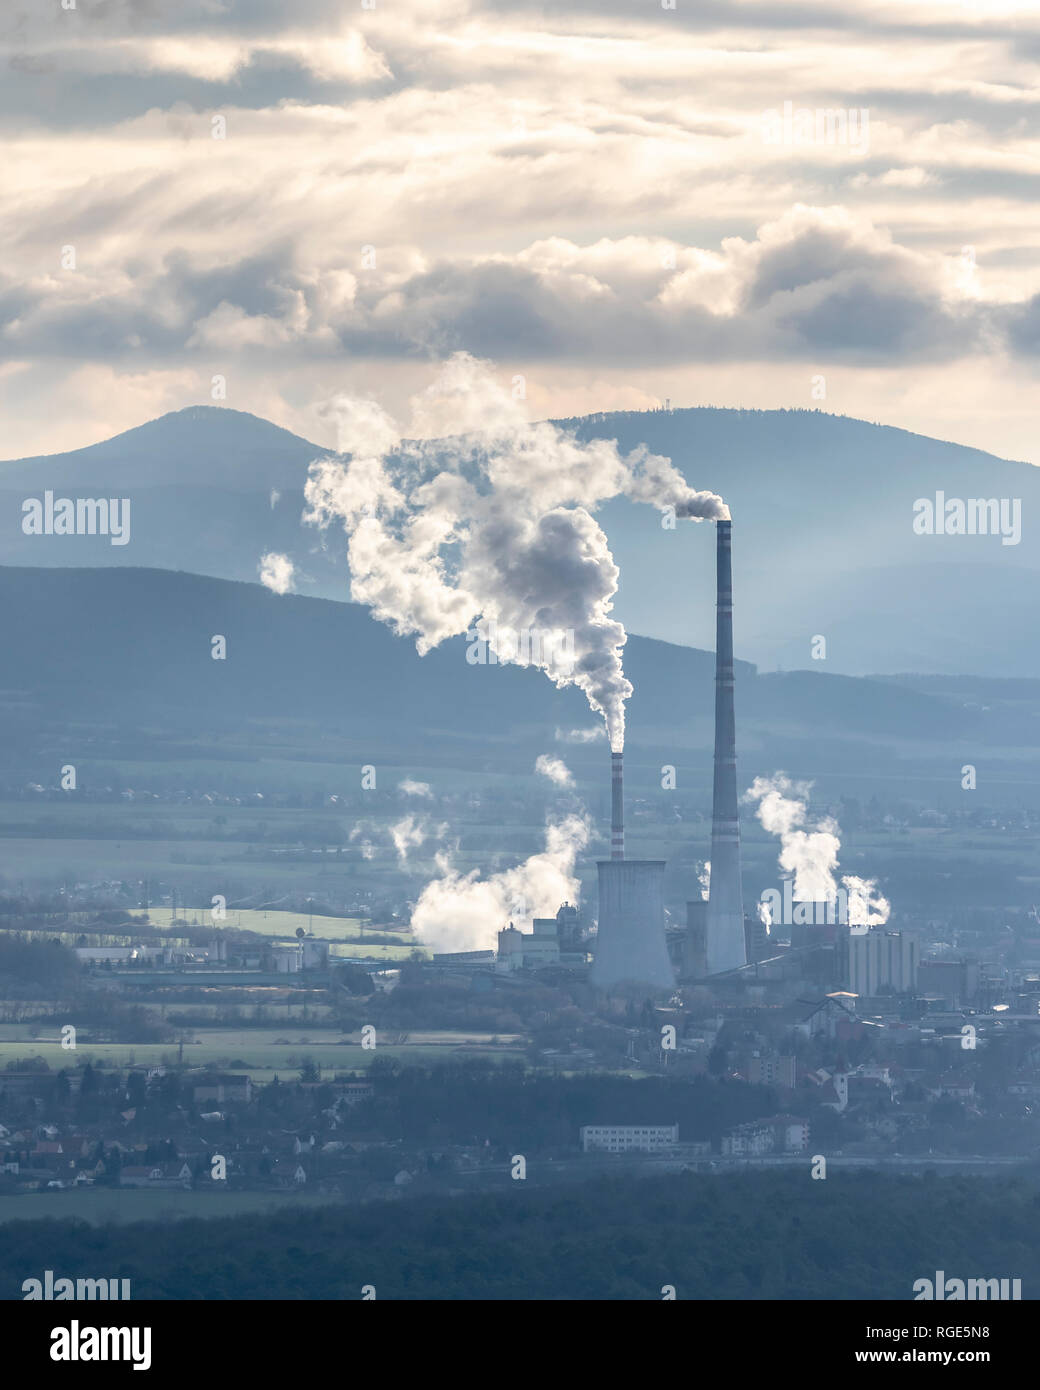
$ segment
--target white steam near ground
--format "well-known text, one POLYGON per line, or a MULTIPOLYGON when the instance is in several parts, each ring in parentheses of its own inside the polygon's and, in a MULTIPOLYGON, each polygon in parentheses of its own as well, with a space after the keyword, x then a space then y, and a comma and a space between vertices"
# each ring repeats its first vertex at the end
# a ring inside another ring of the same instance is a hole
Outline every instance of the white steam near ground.
MULTIPOLYGON (((795 902, 836 904, 838 892, 836 876, 840 846, 840 827, 833 817, 823 817, 811 824, 808 815, 808 798, 813 782, 795 782, 781 772, 769 777, 757 777, 741 800, 755 805, 757 818, 766 830, 780 839, 779 864, 784 873, 793 876, 792 895, 795 902)), ((887 922, 891 905, 877 890, 877 881, 846 874, 840 881, 848 895, 848 923, 862 929, 887 922)), ((760 916, 767 926, 772 924, 768 904, 760 904, 760 916)))
POLYGON ((529 422, 524 405, 496 381, 489 365, 461 352, 444 363, 434 384, 412 399, 412 420, 406 433, 374 401, 342 396, 333 401, 340 454, 312 462, 305 490, 308 522, 326 528, 337 520, 347 533, 352 596, 400 635, 412 636, 421 656, 449 638, 474 631, 503 662, 539 668, 559 687, 577 686, 605 722, 612 749, 624 746, 624 705, 632 690, 621 663, 626 630, 611 614, 619 576, 604 533, 591 513, 603 502, 621 495, 691 519, 725 519, 730 514, 720 496, 692 489, 671 462, 641 447, 622 456, 615 441, 583 440, 547 421, 529 422), (495 643, 499 634, 539 634, 534 640, 495 643))
POLYGON ((428 816, 411 814, 391 825, 389 833, 401 866, 406 866, 410 851, 419 848, 427 839, 442 840, 450 828, 446 821, 435 825, 428 816))
POLYGON ((419 942, 436 952, 495 949, 498 931, 509 923, 529 931, 532 917, 554 916, 562 902, 577 900, 581 884, 575 873, 576 858, 589 842, 591 824, 584 810, 546 823, 544 849, 516 866, 482 879, 478 868, 463 875, 452 866, 449 855, 437 856, 442 875, 425 886, 412 912, 412 929, 419 942))

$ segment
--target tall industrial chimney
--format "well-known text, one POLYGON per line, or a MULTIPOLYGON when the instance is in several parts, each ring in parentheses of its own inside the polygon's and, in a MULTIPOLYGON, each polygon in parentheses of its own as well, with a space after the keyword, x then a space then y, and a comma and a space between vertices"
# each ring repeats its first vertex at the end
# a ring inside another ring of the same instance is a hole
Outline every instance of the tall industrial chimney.
POLYGON ((624 860, 623 774, 623 752, 613 751, 611 755, 612 772, 611 791, 612 818, 611 823, 611 860, 624 860))
POLYGON ((746 965, 736 773, 732 612, 731 521, 717 521, 717 605, 715 734, 711 868, 707 918, 707 967, 709 975, 746 965))

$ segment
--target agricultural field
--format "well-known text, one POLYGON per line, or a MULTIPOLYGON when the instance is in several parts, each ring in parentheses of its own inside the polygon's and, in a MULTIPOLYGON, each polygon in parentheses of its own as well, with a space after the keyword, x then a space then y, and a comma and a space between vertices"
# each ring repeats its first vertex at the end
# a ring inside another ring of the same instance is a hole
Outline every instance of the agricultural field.
POLYGON ((280 939, 291 939, 299 929, 318 938, 341 942, 354 942, 364 935, 370 935, 387 945, 403 945, 412 948, 413 939, 408 931, 391 932, 375 929, 370 932, 360 919, 327 916, 270 909, 241 909, 229 906, 223 922, 214 923, 210 912, 202 909, 176 909, 150 906, 146 914, 152 926, 164 931, 170 930, 175 921, 186 921, 194 926, 219 928, 226 927, 237 928, 280 939))
MULTIPOLYGON (((360 1031, 350 1035, 316 1025, 301 1026, 288 1020, 284 1033, 272 1028, 196 1029, 186 1032, 182 1060, 190 1066, 214 1065, 226 1070, 249 1073, 257 1081, 294 1079, 306 1058, 328 1072, 366 1069, 375 1057, 392 1056, 403 1063, 425 1064, 457 1054, 486 1056, 494 1060, 522 1056, 523 1039, 517 1035, 454 1032, 378 1035, 375 1049, 362 1048, 360 1031)), ((0 1086, 3 1069, 14 1062, 40 1056, 54 1070, 90 1061, 112 1067, 174 1065, 178 1060, 178 1043, 85 1043, 73 1051, 63 1050, 58 1037, 28 1039, 24 1025, 0 1025, 0 1086)))

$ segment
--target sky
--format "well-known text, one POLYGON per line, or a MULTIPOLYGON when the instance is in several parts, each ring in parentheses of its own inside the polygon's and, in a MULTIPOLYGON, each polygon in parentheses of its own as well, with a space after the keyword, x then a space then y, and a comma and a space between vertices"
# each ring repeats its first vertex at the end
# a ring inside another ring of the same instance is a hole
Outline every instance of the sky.
POLYGON ((760 0, 582 0, 548 5, 501 0, 6 0, 0 20, 0 193, 0 393, 6 458, 78 448, 185 405, 219 403, 256 413, 326 446, 336 442, 329 402, 340 392, 371 394, 393 413, 458 349, 488 359, 540 417, 670 404, 815 408, 870 419, 1040 463, 1035 424, 1040 349, 1040 0, 899 0, 895 3, 760 0))

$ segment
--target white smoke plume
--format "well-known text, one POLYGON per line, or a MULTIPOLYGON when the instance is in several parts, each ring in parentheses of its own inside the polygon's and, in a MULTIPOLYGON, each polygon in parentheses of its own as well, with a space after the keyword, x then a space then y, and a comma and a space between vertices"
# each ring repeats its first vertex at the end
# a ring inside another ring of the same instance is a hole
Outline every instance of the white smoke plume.
MULTIPOLYGON (((813 782, 795 782, 781 772, 771 777, 757 777, 742 799, 745 803, 756 803, 756 816, 765 829, 780 839, 779 865, 785 873, 793 875, 792 896, 794 901, 833 904, 837 901, 838 891, 835 875, 840 847, 840 827, 832 817, 823 817, 814 824, 809 823, 807 802, 813 782)), ((848 895, 848 922, 856 926, 879 925, 888 920, 890 905, 878 892, 876 882, 849 875, 841 878, 848 895)))
POLYGON ((259 565, 260 583, 277 594, 284 594, 290 592, 293 586, 295 567, 291 559, 285 555, 274 552, 267 552, 262 557, 259 565))
POLYGON ((356 823, 348 835, 349 844, 360 840, 360 847, 365 860, 372 860, 380 847, 385 851, 392 845, 401 866, 405 866, 411 851, 419 847, 428 839, 443 840, 449 829, 448 822, 435 824, 428 815, 410 814, 387 826, 369 821, 356 823))
POLYGON ((781 839, 779 863, 784 872, 794 874, 793 897, 797 901, 834 903, 838 893, 833 871, 837 868, 840 843, 836 821, 828 817, 807 828, 807 799, 812 783, 795 783, 780 772, 772 778, 757 777, 743 799, 757 803, 756 815, 765 829, 781 839))
POLYGON ((611 616, 619 575, 603 531, 591 514, 600 503, 620 495, 702 520, 729 516, 721 497, 692 489, 672 463, 641 448, 622 456, 615 441, 582 440, 548 422, 528 422, 523 404, 496 382, 488 365, 460 352, 444 363, 434 383, 412 400, 411 441, 375 402, 339 396, 333 404, 341 455, 312 462, 306 487, 307 521, 325 528, 338 519, 347 531, 352 596, 400 635, 412 635, 421 655, 450 637, 473 631, 503 660, 541 668, 558 687, 576 685, 605 722, 612 749, 620 750, 624 740, 624 704, 633 689, 623 673, 624 627, 611 616), (495 631, 541 636, 498 652, 495 631), (563 664, 554 658, 561 644, 574 659, 563 664))
POLYGON ((571 744, 587 744, 598 741, 606 737, 606 730, 604 725, 597 725, 588 728, 565 730, 559 728, 555 729, 555 741, 571 744))
POLYGON ((494 949, 497 945, 497 932, 512 920, 515 926, 530 929, 528 918, 554 915, 563 901, 576 902, 581 884, 574 873, 577 855, 587 846, 591 829, 586 814, 572 814, 557 822, 547 822, 545 849, 514 867, 481 879, 477 868, 464 875, 454 870, 448 856, 439 857, 441 877, 425 885, 412 914, 412 929, 418 939, 435 952, 494 949), (517 904, 524 904, 524 917, 518 920, 517 904))
POLYGON ((707 901, 710 895, 711 862, 705 860, 698 875, 698 881, 701 887, 701 894, 702 900, 707 901))
POLYGON ((351 844, 360 839, 360 849, 364 860, 369 861, 374 860, 376 853, 376 846, 368 837, 362 838, 367 828, 364 824, 356 824, 352 829, 347 840, 351 844))
POLYGON ((569 769, 562 759, 545 754, 540 754, 536 760, 534 769, 536 773, 546 777, 556 785, 562 787, 572 787, 575 781, 569 769))
POLYGON ((772 922, 772 911, 770 903, 764 900, 760 900, 758 904, 758 913, 759 919, 765 927, 768 935, 771 932, 772 922))
POLYGON ((426 838, 426 829, 424 821, 414 816, 410 815, 390 826, 390 834, 400 862, 403 864, 407 862, 409 851, 420 846, 426 838))
POLYGON ((841 879, 848 893, 848 921, 851 927, 863 929, 887 923, 890 913, 890 903, 877 889, 876 879, 867 880, 849 874, 841 879))
POLYGON ((404 795, 432 799, 433 795, 431 785, 428 783, 406 778, 398 784, 398 788, 404 795))

